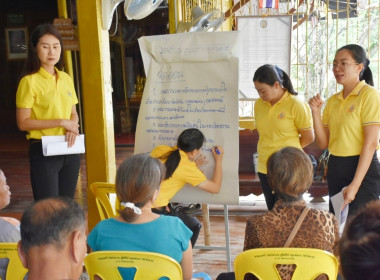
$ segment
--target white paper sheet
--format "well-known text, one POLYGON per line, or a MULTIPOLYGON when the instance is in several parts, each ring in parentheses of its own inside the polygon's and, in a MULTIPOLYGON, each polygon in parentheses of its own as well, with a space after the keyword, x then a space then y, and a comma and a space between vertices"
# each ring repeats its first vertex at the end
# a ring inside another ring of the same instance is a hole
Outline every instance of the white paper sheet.
POLYGON ((344 201, 343 190, 346 188, 343 188, 342 191, 331 197, 331 200, 335 214, 337 220, 339 225, 339 232, 340 236, 342 235, 345 224, 347 219, 349 207, 348 203, 342 210, 342 208, 344 201))
POLYGON ((208 163, 200 168, 208 178, 212 178, 215 164, 211 151, 214 146, 220 145, 224 148, 222 188, 218 194, 211 194, 189 185, 182 188, 172 200, 174 202, 190 203, 239 204, 238 162, 239 158, 238 105, 238 77, 239 32, 197 32, 152 36, 144 36, 139 38, 139 42, 147 78, 141 103, 136 130, 135 153, 142 153, 149 152, 157 145, 176 145, 178 135, 186 128, 199 128, 207 138, 202 148, 202 154, 206 156, 208 163))
POLYGON ((256 99, 260 97, 253 84, 252 80, 256 69, 264 64, 276 64, 290 76, 291 48, 292 16, 288 15, 283 15, 279 16, 237 16, 237 26, 242 38, 240 46, 239 83, 239 99, 256 99))
POLYGON ((68 147, 68 143, 65 140, 65 136, 43 136, 41 137, 42 141, 42 145, 43 151, 44 156, 49 156, 69 154, 76 154, 85 153, 84 134, 80 134, 77 138, 74 145, 72 147, 68 147))

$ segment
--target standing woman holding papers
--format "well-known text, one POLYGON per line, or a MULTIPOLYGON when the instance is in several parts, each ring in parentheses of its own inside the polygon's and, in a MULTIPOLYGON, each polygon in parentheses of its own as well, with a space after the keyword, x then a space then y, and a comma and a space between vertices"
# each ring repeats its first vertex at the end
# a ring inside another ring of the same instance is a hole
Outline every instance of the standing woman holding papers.
POLYGON ((34 201, 49 197, 61 196, 74 197, 80 166, 80 154, 52 156, 43 156, 41 136, 52 136, 65 135, 69 147, 73 146, 79 133, 78 116, 76 109, 78 101, 72 79, 64 72, 58 70, 62 62, 62 39, 58 30, 52 24, 41 24, 32 32, 28 51, 28 55, 16 95, 16 106, 17 124, 20 130, 27 131, 27 138, 30 143, 29 153, 31 182, 33 191, 34 201))
POLYGON ((255 73, 253 79, 254 85, 260 96, 254 105, 255 119, 255 126, 259 133, 258 150, 258 166, 256 167, 265 198, 268 210, 272 210, 273 207, 278 198, 276 194, 272 191, 272 187, 268 184, 267 175, 267 161, 270 156, 282 148, 288 146, 295 147, 301 149, 314 141, 314 134, 312 128, 312 119, 310 109, 305 103, 295 97, 298 93, 294 89, 292 83, 288 75, 281 69, 277 66, 267 64, 258 68, 255 73))
MULTIPOLYGON (((351 44, 342 47, 336 52, 332 69, 337 82, 344 87, 341 91, 331 96, 328 100, 321 118, 321 110, 324 103, 319 94, 310 99, 309 103, 312 111, 316 140, 321 149, 328 148, 330 153, 327 176, 329 193, 330 197, 340 192, 343 188, 344 206, 349 204, 349 216, 354 213, 369 201, 379 199, 380 191, 380 166, 376 152, 379 142, 380 112, 380 94, 373 86, 372 72, 369 67, 369 61, 363 48, 359 45, 351 44)), ((330 211, 334 213, 332 205, 330 199, 330 211)))

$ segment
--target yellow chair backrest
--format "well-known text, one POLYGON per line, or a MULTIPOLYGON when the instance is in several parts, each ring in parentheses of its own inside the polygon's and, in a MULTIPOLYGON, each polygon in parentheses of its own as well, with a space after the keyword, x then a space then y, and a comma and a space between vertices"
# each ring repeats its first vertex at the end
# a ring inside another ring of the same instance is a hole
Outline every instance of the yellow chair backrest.
POLYGON ((120 204, 117 198, 116 193, 115 184, 103 182, 95 182, 90 185, 90 188, 95 197, 96 203, 99 213, 101 220, 107 219, 113 217, 117 215, 117 210, 120 209, 120 204))
POLYGON ((19 257, 17 249, 17 243, 0 243, 0 259, 4 258, 8 258, 10 260, 9 261, 6 274, 6 279, 17 280, 22 280, 26 274, 28 270, 24 267, 19 257))
POLYGON ((238 255, 235 260, 234 265, 236 280, 243 280, 246 273, 251 273, 261 280, 272 280, 281 279, 281 278, 276 267, 277 264, 295 264, 296 268, 293 275, 292 280, 309 280, 314 279, 321 274, 326 274, 329 278, 329 280, 333 280, 337 279, 338 269, 338 262, 335 256, 329 252, 323 250, 310 248, 288 248, 263 248, 251 249, 243 252, 238 255))
POLYGON ((132 268, 137 269, 133 280, 157 280, 162 277, 166 277, 172 280, 177 280, 182 279, 182 269, 178 262, 168 256, 162 254, 150 252, 122 251, 96 251, 87 255, 84 261, 86 269, 91 280, 93 280, 95 275, 97 275, 104 280, 114 280, 123 279, 117 268, 132 268))

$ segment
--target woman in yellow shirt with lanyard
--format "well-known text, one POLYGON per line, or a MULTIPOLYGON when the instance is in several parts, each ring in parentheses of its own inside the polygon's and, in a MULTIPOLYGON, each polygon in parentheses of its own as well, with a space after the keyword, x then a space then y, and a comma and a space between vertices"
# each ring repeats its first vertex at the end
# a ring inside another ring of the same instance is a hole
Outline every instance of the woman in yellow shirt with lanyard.
POLYGON ((271 210, 277 200, 277 196, 272 190, 267 180, 267 170, 266 166, 268 158, 275 152, 286 146, 291 146, 301 149, 314 141, 314 136, 312 128, 312 119, 309 106, 295 97, 298 93, 294 89, 292 83, 288 75, 277 66, 267 64, 258 68, 255 73, 253 79, 254 85, 260 96, 259 100, 256 100, 254 109, 255 119, 255 126, 259 133, 258 150, 258 166, 255 167, 258 174, 265 198, 268 210, 271 210))
MULTIPOLYGON (((369 201, 379 199, 380 191, 380 166, 376 151, 379 143, 380 113, 380 94, 373 86, 372 72, 369 67, 369 61, 363 48, 359 45, 349 44, 337 50, 333 63, 333 72, 337 82, 343 86, 342 90, 329 98, 323 111, 323 115, 321 118, 321 110, 324 103, 319 94, 309 100, 312 113, 317 142, 321 149, 328 148, 330 153, 327 178, 330 197, 338 193, 345 187, 343 192, 344 200, 344 206, 349 203, 349 216, 354 213, 369 201)), ((330 200, 330 211, 334 212, 330 200)))
POLYGON ((16 95, 16 109, 17 124, 20 130, 27 131, 27 138, 30 143, 29 153, 31 182, 33 191, 34 201, 48 197, 63 196, 74 197, 80 166, 80 155, 76 154, 44 157, 42 149, 41 136, 48 136, 65 135, 69 147, 73 146, 79 132, 78 117, 76 106, 78 102, 73 82, 69 75, 59 70, 55 66, 60 67, 62 60, 62 39, 58 30, 52 24, 43 24, 36 27, 31 34, 28 58, 25 63, 23 72, 16 95))

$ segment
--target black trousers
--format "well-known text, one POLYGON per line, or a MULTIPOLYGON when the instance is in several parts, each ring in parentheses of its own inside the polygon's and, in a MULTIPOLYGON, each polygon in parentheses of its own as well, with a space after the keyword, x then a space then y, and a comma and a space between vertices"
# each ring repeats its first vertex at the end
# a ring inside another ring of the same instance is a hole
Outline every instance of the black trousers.
POLYGON ((80 155, 78 154, 53 156, 44 156, 42 150, 42 143, 39 141, 31 141, 29 149, 30 171, 31 182, 34 199, 35 201, 46 198, 51 197, 64 196, 74 198, 75 191, 79 175, 80 161, 80 155))
POLYGON ((177 217, 182 220, 182 221, 193 233, 191 240, 192 248, 195 244, 197 240, 202 226, 200 222, 197 218, 193 217, 178 211, 171 207, 171 205, 169 202, 168 206, 170 210, 170 212, 166 211, 166 207, 156 208, 152 208, 152 211, 155 213, 169 216, 173 216, 177 217))
MULTIPOLYGON (((359 160, 359 156, 340 157, 332 155, 329 156, 327 176, 329 195, 330 197, 340 192, 345 187, 351 183, 354 177, 359 160)), ((380 163, 375 152, 368 170, 357 193, 355 198, 349 205, 349 217, 370 201, 379 199, 380 191, 380 163)), ((334 212, 330 199, 329 204, 329 209, 333 214, 334 212)))
POLYGON ((262 173, 258 173, 259 178, 260 182, 263 192, 266 202, 268 210, 272 210, 276 201, 278 200, 278 198, 277 194, 273 193, 273 189, 270 186, 267 179, 267 175, 262 173))

